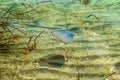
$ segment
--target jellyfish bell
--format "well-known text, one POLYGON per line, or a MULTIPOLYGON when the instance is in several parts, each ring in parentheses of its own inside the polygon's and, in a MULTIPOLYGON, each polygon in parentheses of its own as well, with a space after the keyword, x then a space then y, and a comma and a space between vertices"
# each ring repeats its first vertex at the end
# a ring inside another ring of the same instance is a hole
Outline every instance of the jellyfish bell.
POLYGON ((62 30, 64 29, 60 30, 54 30, 51 32, 53 36, 54 36, 59 40, 66 44, 72 43, 73 41, 73 35, 70 31, 66 30, 62 30))

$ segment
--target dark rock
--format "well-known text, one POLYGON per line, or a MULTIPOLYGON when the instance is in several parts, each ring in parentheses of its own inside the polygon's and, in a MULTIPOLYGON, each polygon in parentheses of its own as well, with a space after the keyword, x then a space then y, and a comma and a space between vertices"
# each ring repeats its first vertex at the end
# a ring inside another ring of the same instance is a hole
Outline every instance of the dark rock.
POLYGON ((57 54, 51 54, 47 55, 40 59, 33 62, 34 63, 38 63, 40 66, 47 67, 59 68, 63 66, 65 62, 65 57, 63 55, 57 54))
POLYGON ((120 62, 118 62, 114 64, 114 69, 120 72, 120 62))

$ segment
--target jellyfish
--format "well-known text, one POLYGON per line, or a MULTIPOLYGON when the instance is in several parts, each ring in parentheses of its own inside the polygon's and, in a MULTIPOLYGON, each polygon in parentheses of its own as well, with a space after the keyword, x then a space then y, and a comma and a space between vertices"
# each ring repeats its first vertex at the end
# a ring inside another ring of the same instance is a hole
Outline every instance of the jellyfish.
POLYGON ((69 44, 73 42, 73 35, 70 31, 66 30, 54 30, 51 32, 53 36, 54 36, 59 40, 65 44, 69 44))

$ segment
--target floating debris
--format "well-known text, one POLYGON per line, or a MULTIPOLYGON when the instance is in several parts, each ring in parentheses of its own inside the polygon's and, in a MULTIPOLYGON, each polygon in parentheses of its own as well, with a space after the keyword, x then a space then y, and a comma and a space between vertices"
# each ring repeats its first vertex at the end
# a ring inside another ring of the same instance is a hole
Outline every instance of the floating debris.
POLYGON ((73 35, 70 31, 66 30, 55 30, 51 32, 53 36, 54 36, 61 41, 66 44, 72 43, 73 41, 73 35))

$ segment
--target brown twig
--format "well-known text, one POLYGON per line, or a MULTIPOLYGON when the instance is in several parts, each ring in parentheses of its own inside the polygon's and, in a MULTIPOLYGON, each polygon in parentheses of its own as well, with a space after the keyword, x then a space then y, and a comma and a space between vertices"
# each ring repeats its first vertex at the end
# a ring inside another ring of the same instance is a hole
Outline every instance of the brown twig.
POLYGON ((18 29, 17 30, 25 35, 28 35, 22 31, 18 28, 14 28, 14 29, 18 29))
POLYGON ((38 14, 40 14, 40 11, 36 10, 33 6, 29 5, 28 5, 31 9, 32 7, 32 10, 36 12, 38 14))
POLYGON ((112 72, 112 73, 106 76, 103 80, 105 80, 116 73, 117 72, 112 72))
POLYGON ((17 36, 15 36, 14 34, 14 36, 2 39, 0 40, 2 41, 12 39, 17 39, 22 36, 15 35, 17 36))
POLYGON ((11 12, 13 7, 15 6, 13 4, 3 15, 1 18, 2 19, 7 13, 11 12))
POLYGON ((32 37, 30 37, 28 42, 27 45, 26 49, 24 50, 26 50, 25 54, 29 54, 31 49, 30 46, 31 41, 32 37))
POLYGON ((10 34, 14 35, 11 31, 6 25, 5 27, 10 34))
POLYGON ((78 69, 77 80, 80 80, 80 74, 78 69))
POLYGON ((38 47, 36 46, 37 44, 37 38, 45 31, 40 32, 35 38, 34 41, 34 48, 38 47))
POLYGON ((27 45, 25 49, 25 54, 22 58, 22 59, 26 59, 24 58, 33 50, 33 46, 32 49, 30 45, 32 37, 30 37, 28 43, 27 41, 27 45))
POLYGON ((9 29, 7 26, 10 25, 8 22, 9 17, 12 11, 12 9, 14 5, 12 6, 11 6, 1 18, 2 20, 6 14, 9 13, 5 22, 2 21, 0 25, 1 25, 4 30, 7 31, 13 35, 13 34, 9 29))
POLYGON ((88 23, 90 24, 92 22, 88 21, 84 21, 84 23, 83 21, 81 25, 85 25, 83 24, 88 23))
POLYGON ((52 0, 44 0, 46 1, 41 1, 40 3, 52 2, 52 0))
MULTIPOLYGON (((37 38, 35 38, 34 43, 33 45, 30 45, 31 44, 32 37, 30 37, 28 42, 26 48, 25 48, 25 55, 24 55, 23 59, 34 49, 37 43, 36 43, 36 40, 37 38)), ((38 37, 38 36, 37 36, 38 37)))
POLYGON ((0 28, 1 27, 6 31, 7 31, 5 27, 7 25, 9 25, 4 22, 1 22, 0 24, 0 28))
POLYGON ((88 18, 92 16, 94 16, 99 22, 100 20, 95 14, 91 14, 86 17, 88 18))
MULTIPOLYGON (((88 18, 92 16, 94 16, 99 22, 100 20, 95 14, 91 14, 86 17, 87 18, 88 18)), ((89 21, 84 21, 84 23, 83 21, 81 25, 82 25, 86 23, 92 23, 89 21)))

